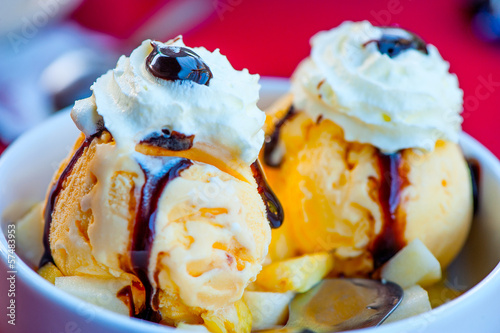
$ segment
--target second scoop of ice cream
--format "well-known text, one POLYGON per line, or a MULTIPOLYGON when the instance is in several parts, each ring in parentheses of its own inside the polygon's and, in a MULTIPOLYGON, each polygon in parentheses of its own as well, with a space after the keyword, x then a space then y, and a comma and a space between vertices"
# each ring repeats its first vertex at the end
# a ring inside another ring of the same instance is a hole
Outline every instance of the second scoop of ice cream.
POLYGON ((270 252, 273 259, 277 260, 298 254, 332 250, 337 260, 334 270, 341 275, 368 274, 385 262, 406 244, 416 238, 422 240, 445 268, 464 244, 471 223, 472 209, 471 181, 466 162, 457 143, 461 127, 462 95, 456 76, 448 72, 449 64, 443 60, 434 46, 428 45, 412 33, 397 28, 375 27, 368 22, 346 22, 331 30, 318 33, 311 40, 311 55, 300 64, 292 77, 291 94, 275 104, 268 113, 264 158, 270 182, 284 206, 286 218, 284 228, 274 231, 270 252))

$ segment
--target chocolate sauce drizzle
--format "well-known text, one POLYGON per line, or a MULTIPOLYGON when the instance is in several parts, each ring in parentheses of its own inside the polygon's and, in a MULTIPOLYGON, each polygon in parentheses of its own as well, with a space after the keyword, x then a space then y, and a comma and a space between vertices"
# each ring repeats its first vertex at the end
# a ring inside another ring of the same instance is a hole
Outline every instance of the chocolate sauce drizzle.
POLYGON ((473 209, 474 215, 476 215, 479 209, 479 188, 481 173, 481 167, 479 163, 476 159, 470 158, 467 159, 467 164, 470 171, 472 187, 473 205, 473 209))
POLYGON ((103 132, 98 132, 93 135, 85 139, 85 140, 75 153, 70 161, 49 193, 45 209, 44 222, 45 220, 43 241, 44 249, 44 253, 39 263, 40 268, 49 263, 55 264, 53 258, 51 251, 49 238, 53 211, 55 207, 56 200, 63 187, 65 181, 72 171, 79 158, 81 157, 86 148, 88 148, 94 138, 100 135, 103 132))
POLYGON ((141 281, 145 289, 146 295, 145 307, 136 317, 150 321, 158 322, 162 319, 158 309, 158 303, 157 294, 153 295, 153 288, 148 276, 148 269, 151 251, 155 235, 155 227, 158 204, 159 199, 164 189, 169 182, 180 176, 181 172, 193 165, 192 161, 184 158, 176 157, 163 157, 140 155, 136 159, 145 175, 145 183, 142 188, 140 201, 132 234, 131 245, 131 257, 132 271, 141 281))
POLYGON ((264 161, 268 166, 273 167, 278 167, 281 165, 283 156, 281 156, 277 159, 275 156, 277 147, 279 143, 281 130, 282 126, 289 120, 291 120, 296 113, 295 109, 293 105, 291 105, 286 114, 275 124, 275 128, 272 134, 266 137, 264 147, 264 161))
POLYGON ((387 261, 401 249, 406 245, 403 234, 404 228, 397 219, 396 213, 400 200, 401 191, 407 182, 404 175, 400 173, 401 154, 399 153, 388 155, 378 152, 378 163, 381 177, 378 191, 380 204, 382 211, 382 217, 383 221, 382 230, 375 239, 371 246, 371 251, 374 261, 375 270, 387 261))
POLYGON ((150 135, 144 139, 140 142, 142 144, 160 147, 173 151, 182 151, 190 149, 193 145, 194 135, 190 135, 188 136, 179 132, 175 131, 170 132, 170 130, 166 129, 162 129, 161 133, 154 133, 150 135))
POLYGON ((274 193, 271 189, 267 182, 259 162, 258 160, 251 164, 251 169, 254 177, 256 181, 258 187, 258 191, 262 198, 266 207, 267 218, 270 224, 271 228, 279 228, 283 224, 284 216, 284 212, 280 202, 274 193))

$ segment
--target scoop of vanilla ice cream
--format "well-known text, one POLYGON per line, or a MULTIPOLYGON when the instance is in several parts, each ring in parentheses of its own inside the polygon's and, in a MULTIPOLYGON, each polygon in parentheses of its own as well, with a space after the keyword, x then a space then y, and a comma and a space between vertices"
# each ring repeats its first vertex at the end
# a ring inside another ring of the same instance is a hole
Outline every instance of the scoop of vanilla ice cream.
MULTIPOLYGON (((93 85, 93 97, 77 102, 71 115, 83 133, 73 151, 55 175, 45 208, 51 218, 48 222, 50 253, 56 266, 65 276, 82 275, 129 281, 133 299, 132 315, 137 314, 150 305, 161 314, 163 324, 175 325, 181 322, 196 324, 203 323, 203 313, 233 306, 242 296, 245 287, 255 279, 267 254, 271 234, 265 206, 250 167, 257 157, 264 138, 261 127, 266 115, 256 107, 259 87, 256 76, 234 70, 218 50, 212 53, 203 48, 193 48, 214 74, 208 86, 189 81, 168 81, 154 77, 145 68, 146 59, 153 48, 147 40, 127 57, 120 58, 117 68, 107 73, 93 85), (142 141, 152 133, 164 132, 180 134, 179 138, 194 137, 192 145, 175 150, 142 141), (137 244, 144 241, 146 245, 139 248, 137 244), (149 299, 147 284, 152 288, 149 299)), ((161 45, 185 46, 179 38, 161 45)))
POLYGON ((278 169, 266 167, 269 181, 281 202, 285 211, 286 221, 280 229, 274 230, 269 252, 271 260, 279 260, 305 253, 332 251, 336 259, 334 273, 349 276, 366 275, 373 271, 378 247, 376 241, 383 233, 388 223, 392 223, 390 235, 396 237, 403 246, 418 237, 440 262, 442 267, 446 267, 462 248, 468 234, 473 210, 469 170, 458 145, 452 142, 438 141, 432 152, 410 149, 402 150, 397 172, 401 180, 401 187, 394 196, 399 199, 393 221, 388 221, 384 215, 384 207, 387 203, 381 194, 381 188, 388 185, 388 171, 380 168, 380 152, 373 145, 346 141, 343 129, 328 119, 316 122, 305 112, 299 112, 282 126, 281 138, 286 153, 278 169))
POLYGON ((460 147, 456 144, 444 141, 438 141, 433 153, 424 154, 415 150, 405 150, 402 154, 403 163, 401 167, 407 172, 406 176, 408 181, 411 185, 404 188, 401 193, 401 214, 405 214, 406 222, 404 234, 408 243, 418 237, 431 251, 440 262, 442 267, 447 267, 463 247, 468 235, 473 215, 473 202, 470 172, 460 147))
POLYGON ((237 179, 212 166, 201 163, 195 163, 167 187, 162 195, 156 228, 156 236, 153 246, 150 264, 150 272, 158 272, 158 288, 168 295, 178 295, 187 306, 213 310, 219 309, 240 299, 249 281, 253 281, 261 268, 261 261, 267 254, 267 248, 270 241, 270 233, 261 231, 268 228, 262 201, 252 185, 237 179))
POLYGON ((315 120, 319 115, 333 121, 344 129, 346 140, 372 144, 385 153, 392 153, 405 148, 417 148, 432 151, 437 140, 457 142, 462 120, 461 116, 463 92, 458 86, 458 81, 455 75, 449 73, 449 64, 443 60, 436 47, 427 44, 428 55, 414 49, 408 49, 392 58, 378 50, 375 41, 381 38, 383 32, 382 28, 373 26, 368 22, 352 22, 346 21, 336 28, 316 34, 311 40, 311 55, 300 64, 292 77, 292 90, 296 108, 307 111, 315 120))

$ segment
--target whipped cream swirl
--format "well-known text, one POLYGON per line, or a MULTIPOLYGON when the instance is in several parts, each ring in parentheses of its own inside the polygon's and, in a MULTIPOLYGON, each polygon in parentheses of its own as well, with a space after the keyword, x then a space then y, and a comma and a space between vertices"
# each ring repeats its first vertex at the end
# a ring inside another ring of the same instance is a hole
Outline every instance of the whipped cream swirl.
POLYGON ((315 119, 321 115, 325 118, 331 120, 343 128, 346 140, 372 144, 385 153, 392 153, 405 148, 418 148, 429 151, 433 150, 437 140, 445 140, 457 142, 461 128, 461 119, 463 92, 459 87, 457 77, 449 72, 449 64, 443 59, 434 45, 427 45, 428 54, 412 49, 405 50, 393 58, 381 53, 373 41, 382 38, 383 29, 372 26, 368 21, 358 22, 345 22, 336 28, 316 34, 311 40, 312 48, 311 55, 300 64, 292 78, 292 89, 295 107, 306 112, 315 119))
MULTIPOLYGON (((198 142, 214 147, 224 149, 230 154, 249 164, 255 161, 264 140, 263 124, 265 120, 265 114, 256 105, 259 95, 259 75, 250 75, 246 69, 238 71, 233 68, 225 56, 221 55, 218 49, 211 52, 202 47, 190 48, 203 59, 214 75, 208 86, 189 81, 170 81, 156 78, 146 69, 145 60, 153 49, 150 40, 145 40, 129 57, 121 56, 115 69, 109 71, 97 80, 92 87, 93 96, 85 100, 77 101, 72 112, 72 117, 79 129, 87 135, 91 134, 100 126, 104 125, 110 132, 119 146, 128 147, 133 150, 136 144, 149 135, 166 129, 188 135, 194 135, 194 145, 198 142)), ((185 47, 181 36, 164 44, 185 47)))

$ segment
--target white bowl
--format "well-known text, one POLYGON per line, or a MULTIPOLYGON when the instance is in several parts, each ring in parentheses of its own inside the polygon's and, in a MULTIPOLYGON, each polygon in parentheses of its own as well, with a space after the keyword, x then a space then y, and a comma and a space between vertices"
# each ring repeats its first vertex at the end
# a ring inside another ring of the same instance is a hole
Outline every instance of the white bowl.
MULTIPOLYGON (((472 287, 467 293, 425 314, 361 332, 420 332, 424 331, 441 332, 492 332, 500 329, 500 319, 497 300, 500 294, 500 243, 500 171, 500 163, 486 148, 466 134, 462 134, 461 142, 465 155, 477 160, 481 167, 480 192, 480 208, 475 220, 467 243, 460 255, 448 269, 448 277, 455 284, 472 287)), ((16 270, 15 298, 8 297, 9 287, 7 277, 11 275, 7 266, 8 252, 4 231, 0 231, 0 307, 2 313, 0 317, 0 332, 61 332, 65 333, 102 332, 166 332, 174 329, 119 315, 80 300, 56 288, 39 276, 17 257, 16 270), (16 326, 9 325, 7 316, 10 299, 15 299, 16 326)), ((65 111, 53 117, 38 127, 24 135, 8 148, 0 159, 0 216, 12 204, 21 200, 29 204, 43 199, 49 182, 59 163, 67 154, 79 133, 69 117, 69 112, 65 111)), ((266 78, 262 80, 261 106, 265 106, 288 90, 288 82, 283 79, 266 78)))

